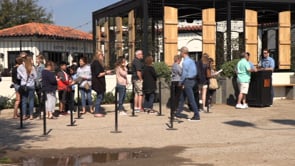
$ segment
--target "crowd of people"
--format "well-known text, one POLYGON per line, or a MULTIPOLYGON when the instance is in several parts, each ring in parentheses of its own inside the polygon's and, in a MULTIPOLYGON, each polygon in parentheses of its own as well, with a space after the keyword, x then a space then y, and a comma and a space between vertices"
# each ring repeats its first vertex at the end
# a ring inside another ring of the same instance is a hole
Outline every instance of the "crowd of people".
MULTIPOLYGON (((36 57, 36 65, 34 65, 32 57, 23 52, 15 59, 15 65, 12 70, 12 81, 16 94, 16 98, 14 107, 13 118, 16 119, 20 116, 18 109, 20 108, 23 120, 34 119, 34 115, 39 115, 44 108, 48 119, 54 119, 75 110, 75 92, 78 88, 80 96, 80 101, 77 101, 81 107, 81 114, 85 114, 88 110, 96 117, 105 117, 105 112, 101 107, 106 89, 106 81, 105 76, 112 73, 116 74, 116 89, 119 97, 117 109, 120 115, 127 115, 127 111, 124 107, 127 86, 131 83, 134 87, 134 111, 139 112, 156 113, 153 107, 156 89, 157 74, 153 66, 153 55, 144 56, 142 50, 137 50, 131 67, 132 73, 132 82, 129 82, 127 77, 128 73, 127 63, 125 57, 118 57, 114 70, 106 70, 104 63, 104 57, 103 52, 99 50, 95 53, 91 62, 85 57, 79 58, 79 65, 74 64, 68 67, 66 62, 60 62, 58 69, 53 61, 47 60, 47 62, 41 54, 36 57), (54 110, 57 102, 56 93, 58 91, 58 99, 59 107, 58 111, 54 110), (37 98, 38 104, 34 113, 35 97, 37 98), (95 95, 95 102, 93 99, 93 90, 95 95)), ((189 57, 189 51, 187 47, 180 48, 180 55, 174 56, 174 63, 172 67, 172 75, 171 84, 173 88, 174 96, 174 101, 171 101, 174 105, 176 117, 181 117, 184 109, 184 105, 187 97, 189 108, 193 111, 194 115, 188 120, 195 121, 200 120, 200 116, 199 111, 206 111, 210 106, 210 100, 213 94, 216 89, 209 88, 210 79, 216 77, 219 73, 214 70, 213 66, 214 60, 206 53, 202 54, 201 59, 196 61, 189 57)), ((246 52, 241 54, 241 58, 236 67, 237 80, 239 84, 239 88, 240 92, 237 101, 236 108, 241 109, 247 108, 246 96, 248 92, 250 80, 250 72, 256 72, 257 70, 249 60, 250 54, 246 52)), ((267 70, 274 70, 274 60, 270 58, 268 50, 264 50, 265 59, 261 60, 260 68, 267 70)))

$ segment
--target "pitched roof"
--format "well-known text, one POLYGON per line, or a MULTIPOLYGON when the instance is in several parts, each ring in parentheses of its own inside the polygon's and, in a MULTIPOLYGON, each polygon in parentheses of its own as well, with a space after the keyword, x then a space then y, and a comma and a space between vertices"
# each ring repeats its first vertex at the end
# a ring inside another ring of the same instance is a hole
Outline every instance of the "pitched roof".
POLYGON ((16 37, 33 36, 44 37, 61 38, 83 40, 93 40, 92 38, 92 34, 77 30, 70 27, 59 26, 51 24, 39 23, 31 22, 33 23, 28 23, 0 30, 0 37, 16 37))

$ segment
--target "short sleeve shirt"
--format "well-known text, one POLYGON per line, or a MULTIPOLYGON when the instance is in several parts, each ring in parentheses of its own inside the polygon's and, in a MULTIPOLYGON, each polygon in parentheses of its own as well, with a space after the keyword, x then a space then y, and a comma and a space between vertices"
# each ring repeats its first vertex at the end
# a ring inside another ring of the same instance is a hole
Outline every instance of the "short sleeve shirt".
POLYGON ((135 58, 132 63, 132 80, 137 80, 139 79, 137 75, 137 71, 138 71, 142 72, 144 68, 144 64, 137 58, 135 58))
POLYGON ((270 68, 274 69, 275 68, 275 64, 274 59, 268 56, 267 58, 263 58, 261 61, 261 67, 266 68, 270 68))
POLYGON ((250 63, 244 58, 240 60, 237 65, 237 71, 238 81, 241 83, 249 83, 250 81, 251 76, 249 71, 247 70, 250 70, 251 66, 250 68, 250 63))

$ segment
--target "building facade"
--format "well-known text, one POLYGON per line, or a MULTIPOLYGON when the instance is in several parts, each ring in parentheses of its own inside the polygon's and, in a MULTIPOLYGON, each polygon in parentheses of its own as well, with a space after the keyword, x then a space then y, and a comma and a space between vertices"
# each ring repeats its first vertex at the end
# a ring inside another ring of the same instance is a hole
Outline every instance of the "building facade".
POLYGON ((92 58, 93 51, 92 36, 91 34, 73 29, 72 28, 53 25, 49 24, 33 23, 29 23, 27 24, 21 25, 6 29, 0 30, 0 60, 2 71, 2 75, 10 71, 13 66, 15 62, 15 58, 19 55, 20 52, 26 52, 30 55, 35 59, 37 55, 42 54, 46 60, 51 60, 58 64, 60 61, 65 61, 71 64, 73 60, 77 61, 81 56, 86 56, 92 58))

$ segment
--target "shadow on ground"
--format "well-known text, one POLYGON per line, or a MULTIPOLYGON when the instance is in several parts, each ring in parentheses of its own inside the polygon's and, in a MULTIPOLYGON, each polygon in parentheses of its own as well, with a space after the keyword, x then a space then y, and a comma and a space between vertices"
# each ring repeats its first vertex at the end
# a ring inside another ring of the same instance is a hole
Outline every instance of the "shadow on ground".
POLYGON ((20 126, 20 125, 18 120, 4 119, 0 119, 0 157, 4 154, 6 150, 18 150, 22 147, 23 148, 31 148, 24 142, 29 141, 42 141, 46 140, 46 137, 41 137, 40 138, 41 134, 40 132, 40 136, 32 135, 30 135, 30 130, 31 130, 37 127, 41 129, 41 126, 37 126, 33 124, 29 121, 30 120, 24 121, 24 128, 19 130, 20 126))
POLYGON ((239 120, 235 120, 231 121, 223 122, 226 124, 239 127, 255 127, 255 124, 239 120))
POLYGON ((272 119, 269 121, 275 122, 273 123, 278 123, 284 125, 288 125, 295 126, 295 120, 287 119, 272 119))

